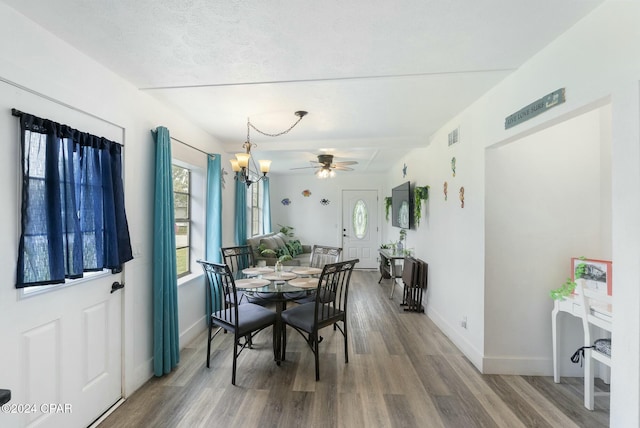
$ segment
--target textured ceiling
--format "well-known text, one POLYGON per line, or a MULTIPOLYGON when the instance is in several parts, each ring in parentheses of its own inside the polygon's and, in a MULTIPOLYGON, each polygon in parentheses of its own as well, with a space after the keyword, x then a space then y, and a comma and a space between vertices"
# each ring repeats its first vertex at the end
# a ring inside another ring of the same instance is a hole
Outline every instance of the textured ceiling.
POLYGON ((357 172, 379 172, 403 154, 403 149, 427 145, 431 134, 597 6, 602 0, 479 1, 475 0, 319 1, 108 0, 1 0, 148 93, 178 108, 226 145, 228 152, 238 151, 246 135, 247 116, 260 129, 273 133, 288 127, 296 118, 292 112, 305 109, 310 113, 291 133, 277 138, 266 138, 252 131, 251 138, 258 146, 254 155, 273 159, 273 173, 288 173, 290 167, 304 166, 325 148, 343 160, 358 160, 357 172))

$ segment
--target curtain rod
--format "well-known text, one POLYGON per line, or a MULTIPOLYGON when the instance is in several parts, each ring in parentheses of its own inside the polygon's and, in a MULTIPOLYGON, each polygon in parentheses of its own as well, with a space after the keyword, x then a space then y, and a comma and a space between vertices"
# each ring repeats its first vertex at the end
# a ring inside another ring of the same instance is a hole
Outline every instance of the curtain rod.
MULTIPOLYGON (((81 110, 69 107, 76 111, 89 115, 89 116, 114 126, 118 128, 122 131, 122 135, 123 141, 125 136, 124 133, 124 128, 123 128, 116 124, 102 119, 97 116, 87 113, 81 110)), ((119 145, 124 148, 124 144, 118 142, 105 137, 99 137, 89 133, 85 131, 81 131, 68 125, 63 125, 77 132, 106 140, 119 145)), ((12 116, 21 118, 25 114, 29 115, 29 113, 25 113, 12 107, 11 112, 12 116)), ((56 121, 44 118, 38 118, 44 120, 45 120, 58 124, 56 121)))
POLYGON ((170 137, 170 139, 180 143, 190 148, 200 152, 204 154, 212 156, 215 158, 216 154, 210 153, 209 153, 191 145, 173 137, 170 137))

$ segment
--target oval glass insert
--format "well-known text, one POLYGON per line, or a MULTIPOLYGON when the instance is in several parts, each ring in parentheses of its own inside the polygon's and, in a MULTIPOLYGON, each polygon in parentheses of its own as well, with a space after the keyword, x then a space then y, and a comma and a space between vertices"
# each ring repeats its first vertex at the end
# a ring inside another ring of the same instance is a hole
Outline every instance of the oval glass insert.
POLYGON ((355 203, 353 210, 352 218, 353 222, 353 229, 356 239, 362 239, 366 236, 367 232, 368 222, 368 210, 365 201, 361 199, 355 203))

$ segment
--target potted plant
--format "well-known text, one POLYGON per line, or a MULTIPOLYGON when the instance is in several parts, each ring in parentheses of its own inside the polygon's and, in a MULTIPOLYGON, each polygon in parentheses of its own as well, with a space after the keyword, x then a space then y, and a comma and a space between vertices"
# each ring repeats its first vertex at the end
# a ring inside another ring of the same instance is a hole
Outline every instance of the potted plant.
POLYGON ((418 226, 420 222, 421 218, 421 214, 422 202, 428 200, 428 194, 429 186, 416 186, 414 190, 414 215, 415 225, 418 226))
MULTIPOLYGON (((558 288, 550 291, 550 297, 554 300, 561 300, 567 297, 573 293, 577 285, 575 281, 568 277, 564 284, 563 284, 558 288)), ((576 266, 575 275, 575 280, 581 279, 586 272, 586 263, 580 263, 576 266)), ((586 257, 580 257, 583 261, 586 257)))
POLYGON ((398 252, 402 252, 404 247, 403 242, 406 238, 406 229, 401 229, 399 233, 399 240, 396 246, 398 252))
POLYGON ((385 197, 385 216, 387 223, 389 220, 389 215, 391 210, 392 204, 392 197, 385 197))
POLYGON ((290 238, 294 236, 294 231, 293 233, 294 227, 283 225, 278 224, 279 227, 280 225, 280 229, 279 232, 283 233, 285 236, 290 237, 290 238))

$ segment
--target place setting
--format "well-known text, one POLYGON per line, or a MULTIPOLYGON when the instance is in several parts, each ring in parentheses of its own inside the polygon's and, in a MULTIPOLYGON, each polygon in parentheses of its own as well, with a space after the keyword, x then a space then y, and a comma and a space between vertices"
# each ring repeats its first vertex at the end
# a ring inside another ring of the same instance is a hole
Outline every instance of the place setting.
POLYGON ((288 283, 292 286, 300 288, 306 288, 308 289, 312 288, 316 288, 318 284, 318 278, 297 278, 295 279, 289 280, 288 283))
POLYGON ((236 287, 244 289, 257 288, 263 287, 270 284, 270 281, 265 279, 259 278, 247 278, 245 279, 239 279, 235 281, 236 287))
POLYGON ((299 267, 292 269, 291 272, 296 274, 299 275, 317 275, 321 273, 322 273, 322 269, 314 267, 299 267))
POLYGON ((254 267, 246 268, 242 270, 242 273, 249 276, 255 276, 267 274, 274 272, 274 268, 266 267, 262 266, 264 267, 254 267))

